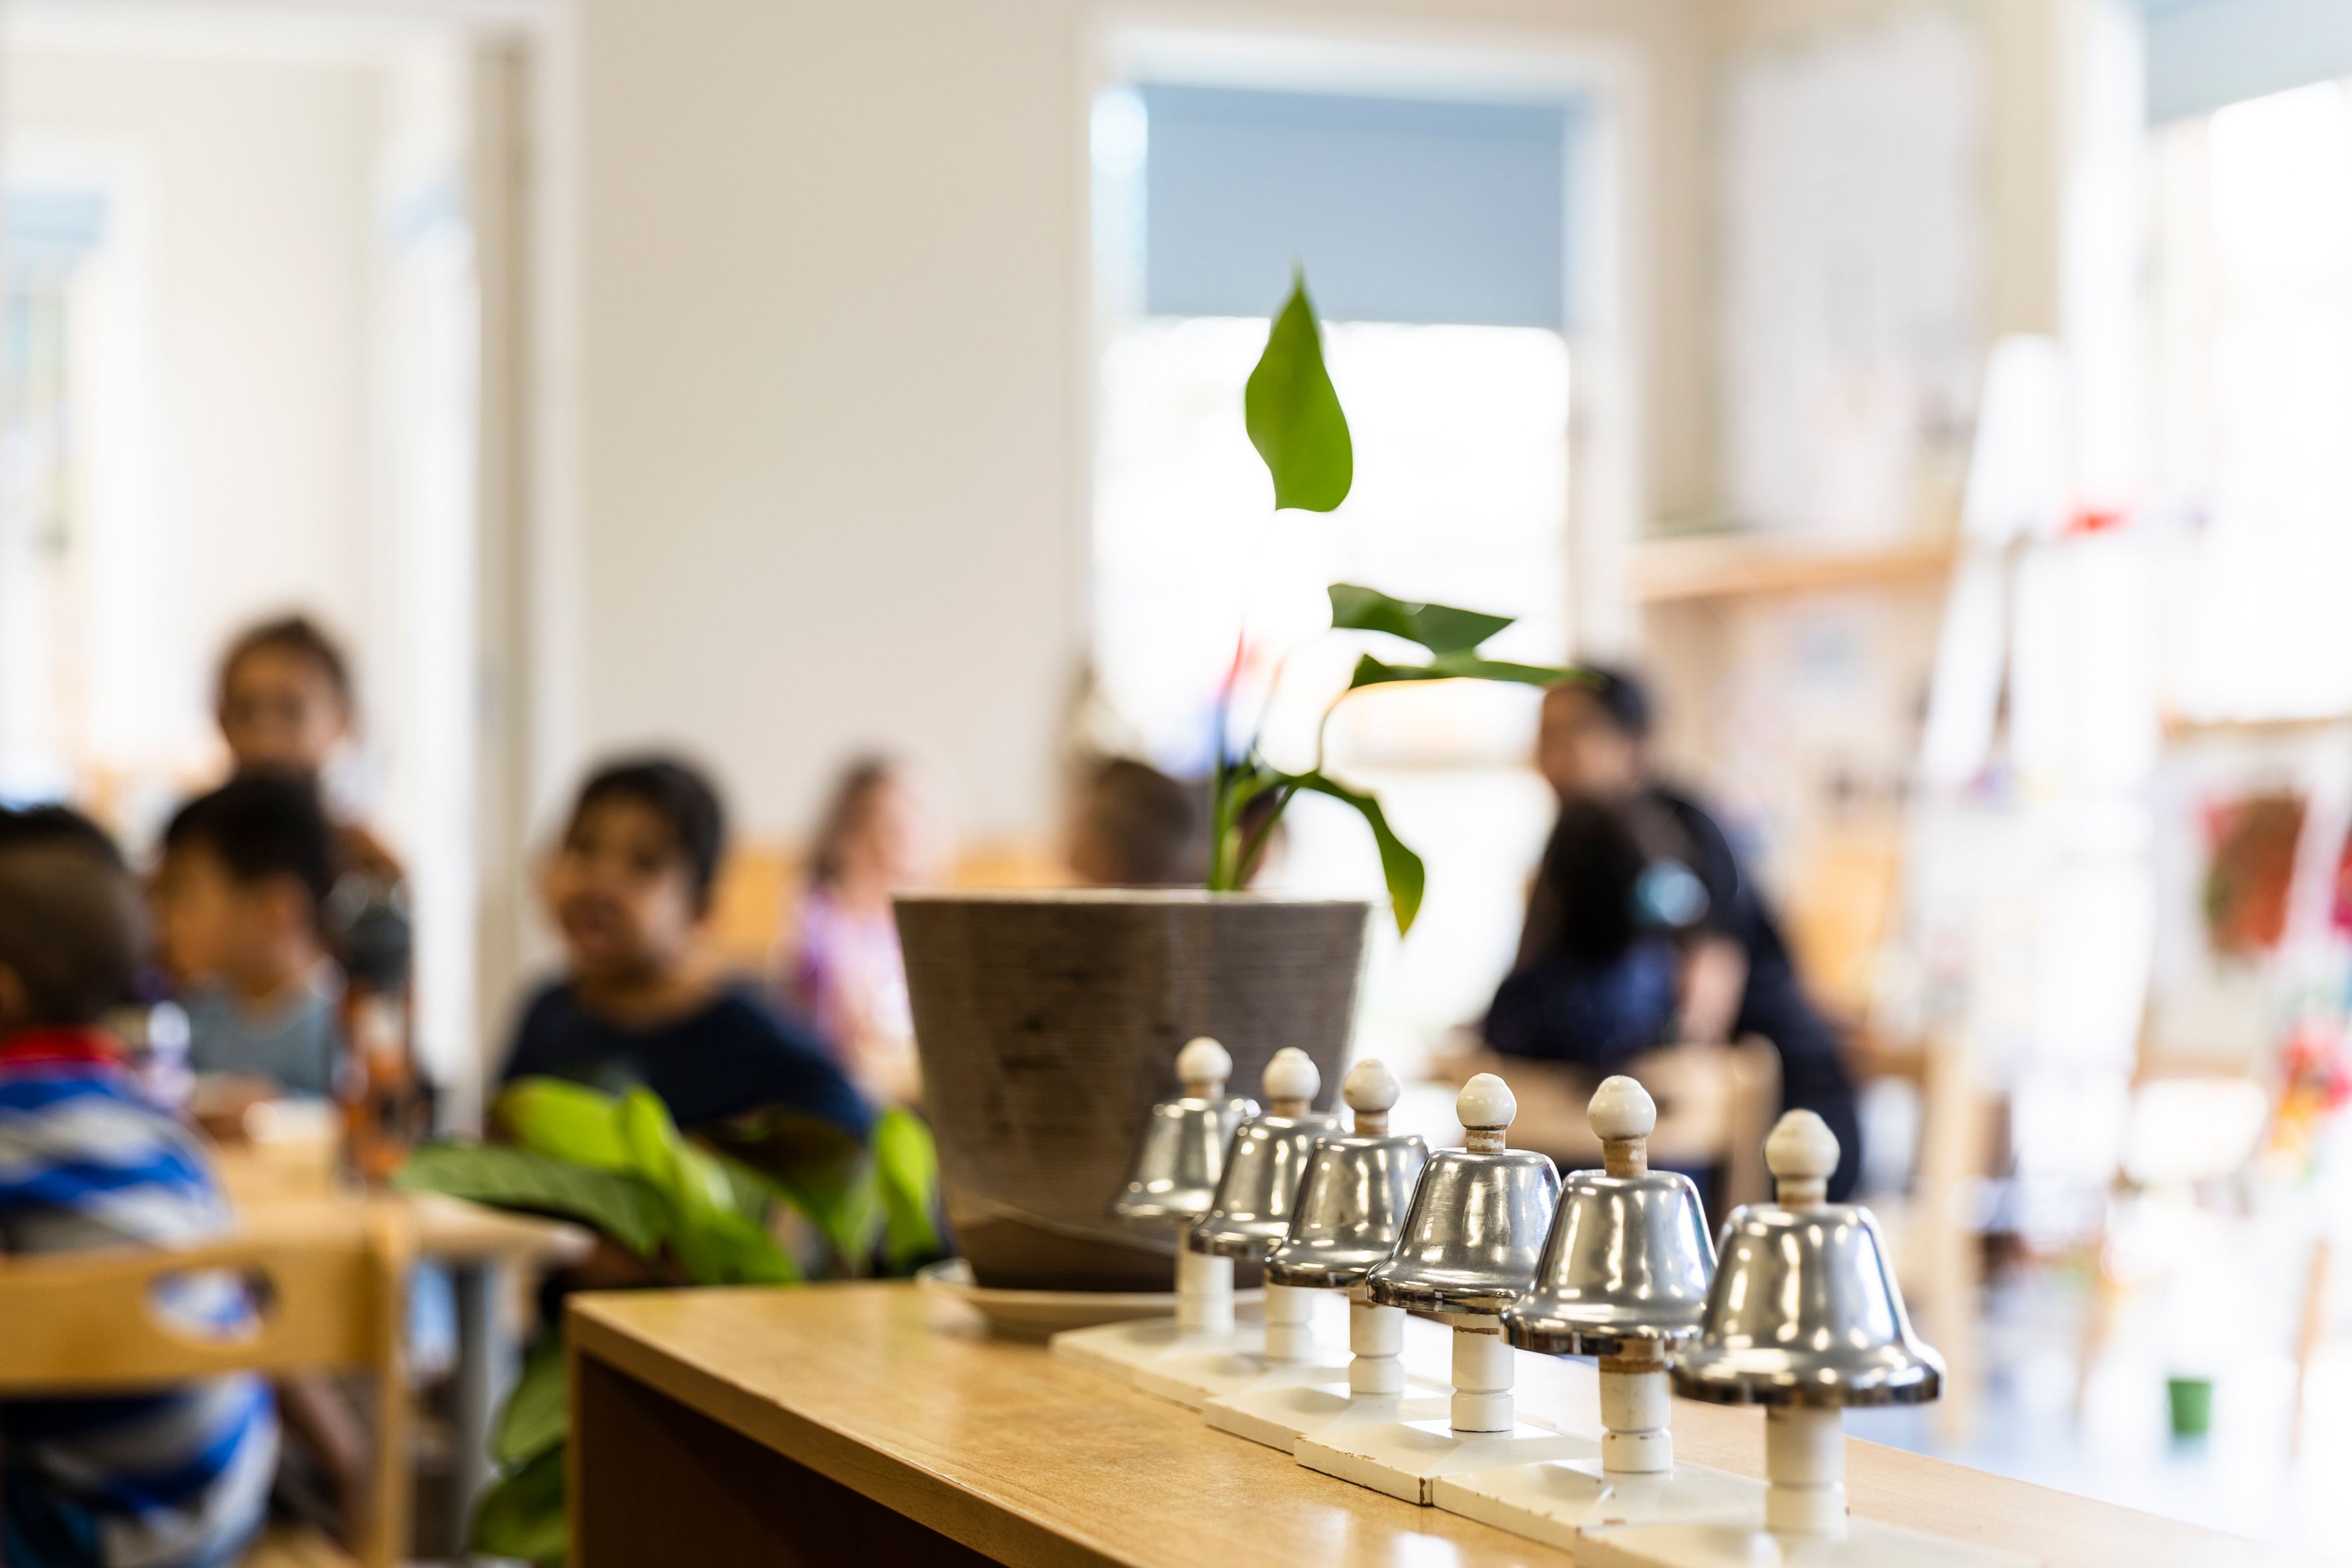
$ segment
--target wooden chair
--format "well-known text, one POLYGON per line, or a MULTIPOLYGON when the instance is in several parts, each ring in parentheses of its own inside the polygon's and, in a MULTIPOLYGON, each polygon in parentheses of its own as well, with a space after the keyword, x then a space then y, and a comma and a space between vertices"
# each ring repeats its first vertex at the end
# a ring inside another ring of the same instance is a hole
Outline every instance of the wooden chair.
MULTIPOLYGON (((1769 1198, 1769 1176, 1762 1163, 1762 1145, 1779 1108, 1779 1058, 1770 1044, 1759 1038, 1746 1038, 1732 1046, 1679 1045, 1644 1053, 1623 1069, 1651 1093, 1658 1107, 1658 1123, 1648 1142, 1650 1161, 1660 1167, 1706 1170, 1714 1173, 1708 1205, 1717 1217, 1741 1204, 1769 1198)), ((1499 1056, 1480 1047, 1449 1052, 1433 1060, 1433 1073, 1458 1085, 1478 1071, 1496 1072, 1510 1084, 1518 1108, 1510 1134, 1512 1145, 1548 1154, 1564 1170, 1601 1166, 1601 1145, 1590 1131, 1586 1108, 1601 1075, 1579 1066, 1499 1056)))
MULTIPOLYGON (((14 1258, 0 1264, 0 1397, 99 1395, 247 1372, 267 1374, 360 1370, 373 1373, 378 1386, 370 1502, 357 1563, 361 1568, 394 1568, 407 1550, 408 1394, 402 1366, 405 1281, 414 1248, 410 1217, 401 1205, 372 1205, 362 1223, 294 1226, 182 1248, 144 1248, 14 1258), (257 1325, 249 1335, 213 1340, 160 1317, 153 1305, 156 1285, 170 1277, 214 1270, 254 1281, 257 1325)), ((355 1561, 313 1531, 272 1529, 247 1553, 247 1568, 329 1568, 355 1561)))

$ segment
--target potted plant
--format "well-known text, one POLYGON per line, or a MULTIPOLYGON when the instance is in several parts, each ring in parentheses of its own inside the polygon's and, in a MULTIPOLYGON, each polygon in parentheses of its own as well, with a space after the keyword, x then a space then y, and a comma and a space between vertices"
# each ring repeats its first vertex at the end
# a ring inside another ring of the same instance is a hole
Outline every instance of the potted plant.
MULTIPOLYGON (((1286 770, 1265 756, 1254 734, 1235 743, 1222 702, 1209 794, 1210 847, 1202 889, 910 892, 896 905, 950 1224, 982 1284, 1025 1289, 1165 1289, 1168 1242, 1121 1231, 1106 1215, 1151 1102, 1173 1089, 1171 1061, 1184 1039, 1207 1033, 1233 1053, 1236 1092, 1250 1093, 1267 1058, 1284 1045, 1307 1050, 1333 1092, 1344 1059, 1374 906, 1366 900, 1291 898, 1244 890, 1276 822, 1300 795, 1325 795, 1356 810, 1372 832, 1399 932, 1411 929, 1424 890, 1423 862, 1391 830, 1377 799, 1326 772, 1320 741, 1308 768, 1286 770)), ((1297 278, 1244 392, 1246 431, 1271 475, 1275 510, 1335 510, 1352 487, 1353 452, 1347 419, 1324 363, 1320 331, 1303 278, 1297 278)), ((1490 659, 1478 651, 1510 618, 1403 599, 1344 583, 1329 587, 1333 630, 1381 634, 1397 643, 1395 658, 1363 653, 1324 720, 1354 690, 1395 682, 1471 679, 1554 685, 1572 671, 1490 659)))

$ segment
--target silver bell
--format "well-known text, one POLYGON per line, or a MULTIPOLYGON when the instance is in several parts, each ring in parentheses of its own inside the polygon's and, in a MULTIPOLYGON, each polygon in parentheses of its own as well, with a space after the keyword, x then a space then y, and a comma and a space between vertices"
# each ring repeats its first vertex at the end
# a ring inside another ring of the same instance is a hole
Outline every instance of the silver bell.
POLYGON ((1773 1534, 1841 1539, 1848 1530, 1839 1412, 1843 1406, 1924 1403, 1939 1395, 1943 1369, 1939 1358, 1913 1335, 1876 1223, 1864 1208, 1825 1202, 1826 1180, 1838 1165, 1838 1142, 1816 1114, 1798 1110, 1783 1115, 1766 1142, 1766 1163, 1778 1181, 1778 1202, 1737 1210, 1724 1226, 1719 1269, 1709 1294, 1701 1338, 1672 1367, 1675 1392, 1704 1401, 1766 1405, 1766 1526, 1773 1534))
POLYGON ((1128 1183, 1111 1203, 1113 1217, 1139 1228, 1174 1230, 1187 1226, 1209 1208, 1223 1170, 1225 1150, 1237 1125, 1258 1111, 1254 1100, 1226 1096, 1225 1084, 1231 1071, 1231 1056, 1217 1041, 1202 1037, 1191 1041, 1177 1057, 1177 1069, 1184 1095, 1154 1104, 1128 1183))
POLYGON ((1744 1206, 1724 1226, 1719 1268, 1707 1300, 1700 1341, 1675 1360, 1675 1388, 1685 1396, 1715 1403, 1815 1408, 1926 1403, 1938 1397, 1944 1368, 1938 1355, 1915 1337, 1875 1219, 1861 1206, 1823 1203, 1826 1177, 1836 1167, 1837 1142, 1819 1118, 1800 1110, 1782 1117, 1767 1142, 1767 1163, 1779 1180, 1779 1203, 1744 1206))
POLYGON ((1479 1074, 1465 1088, 1456 1107, 1467 1134, 1464 1150, 1442 1150, 1430 1156, 1416 1187, 1394 1252, 1367 1275, 1367 1290, 1374 1303, 1416 1310, 1495 1315, 1515 1301, 1532 1283, 1560 1187, 1553 1162, 1540 1153, 1505 1148, 1505 1131, 1516 1108, 1507 1086, 1494 1075, 1479 1074))
POLYGON ((1591 1123, 1602 1142, 1604 1169, 1578 1171, 1566 1175, 1533 1287, 1503 1313, 1506 1336, 1517 1348, 1554 1354, 1615 1356, 1633 1348, 1633 1341, 1666 1345, 1698 1335, 1716 1263, 1697 1190, 1686 1177, 1647 1169, 1646 1140, 1655 1122, 1655 1106, 1636 1080, 1613 1076, 1603 1082, 1590 1104, 1591 1123))
POLYGON ((1340 1131, 1337 1116, 1311 1111, 1311 1101, 1319 1086, 1319 1072, 1304 1051, 1286 1047, 1269 1062, 1262 1083, 1270 1107, 1265 1114, 1250 1116, 1234 1131, 1212 1200, 1186 1235, 1185 1247, 1197 1254, 1231 1258, 1262 1258, 1286 1237, 1307 1163, 1317 1139, 1340 1131))
POLYGON ((1266 1257, 1265 1276, 1271 1285, 1308 1289, 1351 1289, 1392 1252, 1411 1198, 1429 1153, 1419 1135, 1388 1133, 1389 1111, 1396 1097, 1396 1081, 1378 1061, 1366 1061, 1349 1072, 1343 1087, 1354 1118, 1354 1135, 1320 1137, 1311 1152, 1288 1234, 1266 1257))

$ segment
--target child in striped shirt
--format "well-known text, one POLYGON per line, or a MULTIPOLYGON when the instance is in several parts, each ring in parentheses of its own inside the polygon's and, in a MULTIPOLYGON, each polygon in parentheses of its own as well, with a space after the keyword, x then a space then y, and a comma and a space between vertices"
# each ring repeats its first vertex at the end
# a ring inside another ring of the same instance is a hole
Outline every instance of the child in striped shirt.
MULTIPOLYGON (((128 999, 139 956, 140 925, 133 885, 112 842, 82 816, 56 807, 0 812, 0 1251, 14 1254, 192 1243, 226 1231, 229 1214, 201 1144, 175 1118, 144 1096, 97 1019, 128 999)), ((123 1396, 10 1401, 0 1405, 0 1559, 12 1568, 208 1568, 235 1562, 261 1526, 275 1464, 278 1424, 265 1382, 241 1374, 123 1396)), ((234 1329, 250 1309, 234 1280, 184 1279, 163 1309, 205 1327, 234 1329)))

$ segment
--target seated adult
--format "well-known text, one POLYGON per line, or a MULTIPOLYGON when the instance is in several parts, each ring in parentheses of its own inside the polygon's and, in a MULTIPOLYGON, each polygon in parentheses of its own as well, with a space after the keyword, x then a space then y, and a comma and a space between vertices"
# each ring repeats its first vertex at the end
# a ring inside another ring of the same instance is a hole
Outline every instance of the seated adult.
POLYGON ((1536 763, 1562 801, 1561 816, 1531 892, 1519 954, 1486 1019, 1488 1042, 1499 1052, 1582 1061, 1608 1071, 1643 1049, 1666 1043, 1717 1043, 1753 1034, 1770 1041, 1780 1059, 1783 1107, 1819 1113, 1840 1140, 1841 1163, 1829 1185, 1833 1199, 1850 1194, 1861 1166, 1854 1091, 1832 1026, 1804 994, 1773 911, 1717 823, 1696 802, 1655 777, 1650 748, 1653 707, 1643 688, 1625 672, 1592 668, 1585 679, 1546 693, 1536 763))

